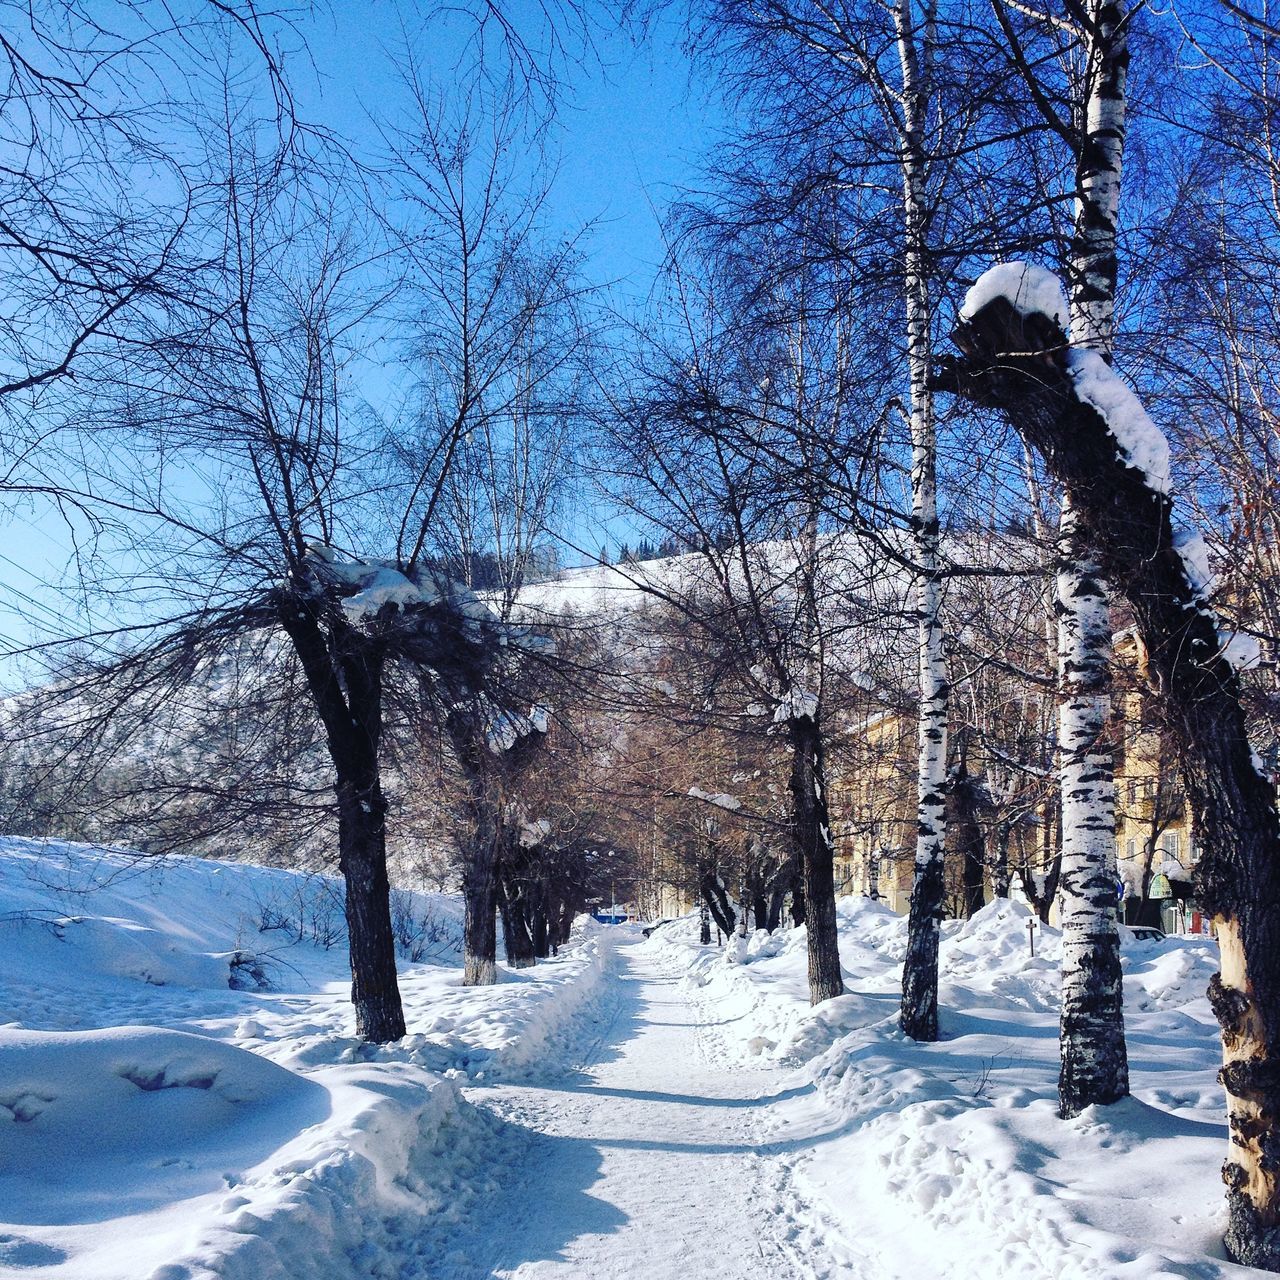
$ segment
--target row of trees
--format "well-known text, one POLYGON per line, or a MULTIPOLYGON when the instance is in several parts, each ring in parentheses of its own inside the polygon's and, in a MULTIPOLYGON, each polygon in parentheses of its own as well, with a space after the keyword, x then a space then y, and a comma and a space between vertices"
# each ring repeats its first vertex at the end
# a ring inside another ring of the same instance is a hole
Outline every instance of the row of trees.
MULTIPOLYGON (((1010 576, 1006 565, 952 559, 939 514, 964 525, 979 500, 1038 536, 1055 579, 1045 653, 1013 675, 1038 691, 1056 674, 1059 723, 1039 736, 1039 760, 1008 752, 1011 769, 1059 775, 1062 846, 1058 887, 1066 929, 1060 1094, 1064 1116, 1127 1093, 1118 948, 1109 644, 1122 617, 1109 598, 1113 584, 1129 609, 1188 784, 1203 850, 1198 887, 1233 955, 1213 998, 1223 1026, 1232 1135, 1229 1248, 1237 1259, 1274 1268, 1280 1209, 1270 1167, 1269 925, 1276 846, 1274 798, 1254 767, 1227 644, 1205 620, 1206 574, 1183 523, 1201 523, 1225 542, 1243 538, 1218 475, 1208 478, 1175 528, 1168 524, 1166 445, 1108 369, 1118 340, 1130 376, 1184 410, 1184 445, 1218 430, 1223 385, 1233 385, 1233 462, 1250 476, 1269 476, 1275 399, 1262 348, 1275 352, 1272 320, 1238 310, 1278 229, 1263 192, 1274 171, 1266 141, 1277 105, 1266 76, 1276 30, 1239 8, 1199 16, 1172 31, 1119 4, 1071 5, 1062 14, 1020 4, 823 6, 777 2, 709 5, 700 38, 751 110, 740 150, 722 167, 718 196, 684 212, 661 348, 613 407, 625 500, 657 530, 700 550, 697 587, 668 600, 716 661, 699 686, 724 732, 775 732, 788 739, 791 800, 782 819, 802 868, 814 1001, 841 991, 830 892, 831 838, 823 771, 842 679, 867 684, 842 609, 904 570, 915 596, 874 610, 915 626, 919 733, 916 865, 902 1003, 902 1029, 919 1040, 937 1038, 937 974, 948 800, 961 827, 968 733, 954 750, 956 674, 1016 666, 970 631, 946 645, 945 600, 981 576, 1010 576), (1055 265, 1068 286, 1013 264, 984 276, 962 310, 965 365, 938 360, 955 298, 994 259, 1030 251, 1055 265), (1184 87, 1170 55, 1178 39, 1197 45, 1206 60, 1190 91, 1227 130, 1191 128, 1167 95, 1184 87), (1121 220, 1121 164, 1134 119, 1143 126, 1129 180, 1160 223, 1121 220), (1166 251, 1172 233, 1196 241, 1199 256, 1161 272, 1148 255, 1166 251), (1121 258, 1134 275, 1131 339, 1117 322, 1121 258), (1181 173, 1169 150, 1191 138, 1196 159, 1181 173), (1235 254, 1237 209, 1255 245, 1235 254), (835 589, 815 586, 842 559, 835 589), (1185 327, 1176 307, 1196 295, 1185 327), (1004 377, 1013 354, 1033 354, 1004 377)), ((1265 636, 1259 588, 1245 577, 1229 607, 1265 636)), ((742 798, 701 782, 692 797, 713 808, 739 810, 742 798)), ((1244 502, 1253 561, 1269 540, 1244 502)))
MULTIPOLYGON (((17 758, 29 770, 36 729, 61 743, 44 773, 78 778, 127 824, 173 819, 176 836, 246 818, 335 848, 344 875, 358 1033, 377 1042, 404 1034, 388 900, 388 815, 450 813, 466 906, 466 980, 493 981, 498 911, 513 961, 542 953, 658 825, 724 928, 736 897, 770 925, 789 907, 807 926, 812 1000, 840 995, 831 784, 844 730, 886 707, 916 715, 914 879, 902 997, 903 1031, 934 1040, 949 812, 972 868, 1007 888, 1010 852, 1033 819, 1062 829, 1059 889, 1066 928, 1060 1094, 1064 1115, 1127 1092, 1116 926, 1108 647, 1123 596, 1165 705, 1205 849, 1199 877, 1229 960, 1213 997, 1224 1031, 1233 1132, 1230 1250, 1241 1260, 1276 1268, 1280 1205, 1272 1164, 1276 1003, 1268 957, 1277 838, 1273 798, 1251 767, 1240 687, 1209 616, 1203 568, 1171 514, 1161 441, 1108 368, 1113 358, 1179 426, 1195 484, 1187 504, 1241 571, 1226 602, 1265 637, 1274 635, 1274 200, 1274 26, 1236 5, 1165 21, 1105 0, 1051 10, 1005 0, 814 5, 802 0, 707 0, 692 44, 743 105, 739 143, 726 149, 710 196, 674 211, 671 264, 654 313, 602 339, 572 239, 546 235, 546 76, 497 8, 476 14, 508 47, 441 91, 406 49, 398 108, 371 157, 305 124, 286 73, 295 32, 276 15, 223 5, 175 29, 164 7, 124 6, 113 24, 69 0, 16 13, 3 117, 15 163, 0 190, 8 489, 60 504, 76 531, 99 625, 60 657, 48 706, 10 717, 17 758), (644 627, 540 609, 527 584, 546 565, 588 433, 593 473, 648 546, 682 550, 667 572, 619 567, 649 607, 644 627), (216 718, 218 739, 181 762, 119 760, 122 745, 173 738, 216 718), (997 259, 1028 254, 1053 264, 1068 286, 1011 264, 984 275, 962 311, 960 362, 940 359, 960 291, 997 259), (185 704, 194 677, 232 667, 238 676, 200 710, 185 704), (996 811, 991 855, 974 836, 980 787, 996 811), (439 807, 420 795, 425 777, 447 779, 439 807), (1173 57, 1180 41, 1197 48, 1195 71, 1173 57)), ((8 787, 22 805, 57 808, 37 772, 8 787)))

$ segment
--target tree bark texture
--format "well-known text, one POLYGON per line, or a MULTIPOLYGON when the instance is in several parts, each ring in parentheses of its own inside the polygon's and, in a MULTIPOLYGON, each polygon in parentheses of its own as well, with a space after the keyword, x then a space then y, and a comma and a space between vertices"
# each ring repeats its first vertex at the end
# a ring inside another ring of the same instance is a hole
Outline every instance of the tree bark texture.
POLYGON ((484 728, 474 707, 459 703, 446 718, 445 725, 465 786, 466 823, 460 837, 464 907, 463 950, 464 986, 494 985, 497 980, 497 929, 499 860, 502 840, 501 801, 496 782, 496 767, 486 744, 484 728))
POLYGON ((468 851, 463 873, 464 917, 464 986, 486 986, 497 982, 496 956, 497 946, 497 897, 496 870, 492 856, 487 856, 482 841, 468 851))
POLYGON ((1223 1031, 1224 1066, 1219 1076, 1227 1095, 1230 1146, 1223 1172, 1228 1202, 1227 1250, 1240 1263, 1280 1271, 1280 829, 1272 784, 1256 769, 1246 731, 1238 674, 1224 656, 1213 617, 1175 542, 1172 499, 1121 451, 1104 415, 1077 392, 1080 370, 1057 323, 1040 312, 1023 313, 997 294, 955 332, 965 359, 940 371, 939 384, 1002 412, 1042 455, 1091 529, 1099 570, 1131 605, 1149 679, 1163 702, 1203 850, 1196 872, 1196 893, 1215 922, 1223 968, 1210 984, 1210 1000, 1223 1031))
POLYGON ((968 771, 966 754, 962 753, 952 782, 950 799, 952 814, 950 821, 956 845, 961 857, 963 874, 964 917, 970 918, 985 906, 985 844, 978 818, 978 800, 977 785, 968 771))
POLYGON ((912 455, 912 531, 918 568, 917 611, 919 645, 918 814, 915 872, 908 923, 908 945, 903 974, 901 1025, 904 1033, 919 1041, 937 1039, 937 961, 944 896, 945 801, 949 689, 941 617, 941 564, 936 496, 936 429, 931 378, 932 352, 932 303, 929 291, 927 156, 924 133, 930 98, 930 40, 917 32, 911 0, 895 0, 892 11, 902 82, 900 136, 902 176, 907 354, 912 455))
MULTIPOLYGON (((1060 522, 1057 591, 1060 697, 1060 782, 1062 799, 1063 851, 1061 872, 1063 951, 1059 1097, 1061 1115, 1069 1118, 1090 1105, 1114 1102, 1129 1093, 1118 932, 1114 916, 1117 896, 1113 752, 1109 741, 1111 628, 1108 588, 1090 546, 1096 539, 1067 499, 1060 522)), ((1077 203, 1067 272, 1072 345, 1093 350, 1110 364, 1114 343, 1114 307, 1117 279, 1116 239, 1122 176, 1128 54, 1124 5, 1116 0, 1092 0, 1089 10, 1084 126, 1076 167, 1077 203)))
POLYGON ((1010 824, 1004 820, 997 822, 994 833, 994 849, 991 861, 991 876, 993 897, 1000 899, 1008 899, 1010 887, 1009 848, 1011 835, 1010 824))
POLYGON ((736 914, 723 885, 714 869, 707 868, 701 873, 700 884, 703 901, 708 908, 718 927, 726 936, 733 935, 736 925, 736 914))
POLYGON ((1058 581, 1062 846, 1061 876, 1063 949, 1059 1095, 1061 1116, 1072 1117, 1089 1105, 1112 1103, 1129 1093, 1118 930, 1116 921, 1117 889, 1112 752, 1107 736, 1110 707, 1110 608, 1107 594, 1085 525, 1070 503, 1064 505, 1059 535, 1059 559, 1062 569, 1058 581))
POLYGON ((398 983, 386 856, 386 802, 381 789, 379 753, 382 724, 382 681, 384 657, 378 641, 346 625, 339 617, 323 628, 317 615, 318 605, 282 594, 278 604, 281 623, 297 653, 326 733, 326 742, 335 771, 339 835, 339 864, 345 886, 345 909, 357 1037, 377 1044, 402 1039, 406 1029, 398 983))
POLYGON ((519 891, 512 892, 507 877, 500 874, 496 880, 496 892, 507 964, 512 968, 526 968, 535 966, 536 958, 533 935, 518 895, 519 891))
POLYGON ((804 876, 805 914, 810 1001, 815 1005, 844 992, 839 956, 835 902, 834 857, 826 796, 823 746, 820 731, 812 716, 789 717, 787 724, 792 754, 791 779, 793 833, 804 876))

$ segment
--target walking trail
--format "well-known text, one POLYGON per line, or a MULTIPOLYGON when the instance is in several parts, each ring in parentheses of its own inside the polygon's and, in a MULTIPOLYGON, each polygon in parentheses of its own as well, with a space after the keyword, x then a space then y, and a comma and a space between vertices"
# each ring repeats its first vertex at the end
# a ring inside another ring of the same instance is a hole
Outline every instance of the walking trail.
POLYGON ((496 1116, 503 1126, 497 1141, 513 1144, 492 1195, 451 1240, 431 1274, 453 1280, 518 1277, 522 1280, 605 1280, 609 1277, 702 1280, 728 1275, 780 1279, 872 1276, 875 1269, 856 1264, 815 1209, 801 1198, 791 1181, 795 1163, 812 1138, 802 1141, 773 1130, 776 1106, 801 1090, 787 1085, 785 1068, 732 1065, 717 1051, 716 1012, 698 1008, 678 980, 637 940, 623 940, 614 950, 602 1022, 561 1074, 534 1085, 498 1085, 468 1089, 469 1101, 496 1116))

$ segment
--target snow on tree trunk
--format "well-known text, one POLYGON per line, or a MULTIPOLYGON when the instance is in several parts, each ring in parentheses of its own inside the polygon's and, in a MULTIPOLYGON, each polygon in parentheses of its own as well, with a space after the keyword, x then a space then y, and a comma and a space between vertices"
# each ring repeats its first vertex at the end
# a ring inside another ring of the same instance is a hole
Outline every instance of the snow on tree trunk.
POLYGON ((790 789, 792 794, 794 836, 803 871, 810 999, 813 1005, 842 994, 844 989, 839 958, 834 875, 834 856, 826 794, 823 744, 818 725, 811 715, 791 716, 787 722, 788 738, 792 751, 790 789))
POLYGON ((1107 731, 1110 708, 1110 611, 1107 593, 1078 516, 1069 503, 1064 503, 1059 535, 1060 572, 1058 582, 1060 705, 1060 768, 1063 844, 1060 883, 1062 898, 1062 988, 1059 1095, 1061 1116, 1074 1116, 1089 1105, 1111 1103, 1129 1093, 1124 1029, 1120 955, 1115 910, 1117 904, 1113 766, 1107 731))
POLYGON ((1095 353, 1068 349, 1048 273, 1022 267, 1032 286, 1028 297, 1011 290, 1008 267, 989 271, 970 291, 954 338, 965 357, 939 369, 938 384, 979 403, 998 408, 1047 461, 1090 529, 1100 571, 1131 605, 1149 679, 1164 707, 1203 850, 1196 871, 1196 895, 1214 922, 1223 966, 1210 985, 1210 999, 1222 1030, 1224 1064, 1219 1078, 1226 1090, 1230 1143, 1223 1171, 1228 1203, 1227 1251, 1240 1263, 1280 1272, 1280 825, 1273 786, 1254 764, 1241 703, 1241 688, 1205 601, 1202 555, 1185 531, 1174 532, 1167 443, 1132 394, 1095 353))
MULTIPOLYGON (((1118 932, 1114 914, 1117 894, 1113 762, 1106 731, 1109 714, 1110 615, 1108 589, 1090 550, 1091 535, 1080 515, 1064 500, 1060 531, 1057 581, 1060 693, 1060 778, 1062 798, 1063 977, 1060 1049, 1060 1114, 1069 1118, 1090 1105, 1110 1103, 1129 1094, 1118 932)), ((1123 4, 1107 2, 1090 5, 1084 127, 1077 163, 1077 205, 1068 269, 1070 332, 1073 345, 1093 350, 1110 364, 1114 339, 1114 305, 1117 277, 1116 239, 1125 128, 1125 85, 1128 57, 1123 4)))
POLYGON ((928 97, 927 66, 921 66, 911 0, 896 0, 894 7, 895 32, 902 77, 902 171, 905 244, 907 344, 912 450, 912 528, 918 571, 919 702, 918 831, 903 977, 901 1025, 905 1034, 922 1041, 937 1040, 938 951, 944 898, 945 799, 949 689, 942 633, 939 528, 936 505, 936 432, 930 375, 932 360, 931 306, 927 273, 927 202, 924 127, 928 97))

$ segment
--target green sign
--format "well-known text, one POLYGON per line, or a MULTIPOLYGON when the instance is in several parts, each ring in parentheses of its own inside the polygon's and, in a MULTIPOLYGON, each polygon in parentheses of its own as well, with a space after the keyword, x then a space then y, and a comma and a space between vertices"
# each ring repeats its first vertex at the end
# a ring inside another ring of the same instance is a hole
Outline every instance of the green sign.
POLYGON ((1158 873, 1153 878, 1151 882, 1148 896, 1152 899, 1167 899, 1173 896, 1172 889, 1168 877, 1162 873, 1158 873))

